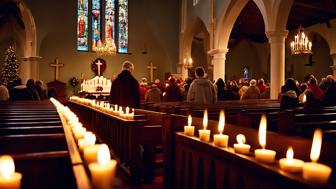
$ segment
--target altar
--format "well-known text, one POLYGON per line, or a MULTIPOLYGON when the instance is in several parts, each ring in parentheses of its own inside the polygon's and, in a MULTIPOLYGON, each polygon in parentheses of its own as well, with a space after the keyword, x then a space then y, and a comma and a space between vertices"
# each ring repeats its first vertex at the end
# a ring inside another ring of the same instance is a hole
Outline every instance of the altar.
POLYGON ((110 94, 111 87, 112 83, 111 80, 106 78, 100 75, 105 71, 106 67, 106 64, 104 59, 98 58, 92 62, 91 67, 92 71, 94 72, 96 76, 91 79, 85 80, 84 78, 82 84, 81 82, 80 94, 81 94, 86 98, 104 98, 106 99, 110 94))

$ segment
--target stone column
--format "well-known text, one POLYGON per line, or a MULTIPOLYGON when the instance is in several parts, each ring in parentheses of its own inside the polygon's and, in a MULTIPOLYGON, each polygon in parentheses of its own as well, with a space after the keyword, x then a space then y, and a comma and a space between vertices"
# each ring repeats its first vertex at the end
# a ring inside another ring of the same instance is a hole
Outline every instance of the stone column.
POLYGON ((266 32, 266 34, 269 40, 270 46, 270 54, 271 58, 270 67, 270 98, 273 99, 277 99, 282 85, 284 85, 285 81, 285 40, 288 34, 288 30, 285 30, 281 31, 270 31, 266 32))
POLYGON ((334 79, 336 78, 336 53, 334 53, 330 55, 332 59, 333 63, 333 65, 329 67, 332 69, 333 73, 334 79))
POLYGON ((213 79, 216 80, 219 78, 225 79, 225 63, 226 55, 228 51, 228 49, 213 49, 208 52, 211 57, 212 57, 213 73, 213 79))
POLYGON ((24 84, 28 79, 32 79, 36 80, 39 79, 39 67, 38 62, 43 58, 39 56, 36 56, 32 57, 24 57, 22 58, 22 62, 20 66, 20 76, 24 84))

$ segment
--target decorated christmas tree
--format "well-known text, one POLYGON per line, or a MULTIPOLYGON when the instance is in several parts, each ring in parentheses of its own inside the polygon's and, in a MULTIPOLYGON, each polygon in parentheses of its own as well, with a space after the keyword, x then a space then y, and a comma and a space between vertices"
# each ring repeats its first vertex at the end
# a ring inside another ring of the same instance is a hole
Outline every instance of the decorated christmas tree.
POLYGON ((15 51, 15 50, 11 45, 7 50, 5 54, 4 67, 3 67, 0 79, 0 83, 5 85, 8 86, 12 84, 19 78, 18 73, 18 69, 19 65, 18 65, 16 56, 15 51))

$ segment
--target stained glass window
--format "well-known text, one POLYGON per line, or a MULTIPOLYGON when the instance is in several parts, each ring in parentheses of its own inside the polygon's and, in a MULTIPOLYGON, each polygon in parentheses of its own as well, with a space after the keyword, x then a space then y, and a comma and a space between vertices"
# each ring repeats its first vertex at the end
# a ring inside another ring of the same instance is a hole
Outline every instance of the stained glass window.
POLYGON ((128 0, 77 0, 78 4, 77 11, 77 50, 80 51, 88 51, 88 50, 96 51, 98 47, 104 46, 107 41, 116 42, 116 48, 118 53, 128 53, 128 0), (89 10, 89 2, 91 6, 89 10), (88 35, 90 30, 90 35, 88 35), (91 48, 89 49, 89 45, 91 48))
POLYGON ((101 7, 100 0, 92 0, 92 50, 95 51, 95 48, 99 46, 101 42, 101 7))
POLYGON ((121 53, 128 53, 128 0, 119 0, 119 11, 118 36, 118 52, 121 53))
POLYGON ((88 0, 78 0, 77 15, 77 50, 80 51, 88 51, 88 0))
POLYGON ((243 78, 246 80, 250 79, 249 78, 249 71, 247 66, 246 65, 243 69, 243 78))
POLYGON ((115 40, 115 0, 106 0, 105 9, 105 40, 107 39, 111 39, 115 40))

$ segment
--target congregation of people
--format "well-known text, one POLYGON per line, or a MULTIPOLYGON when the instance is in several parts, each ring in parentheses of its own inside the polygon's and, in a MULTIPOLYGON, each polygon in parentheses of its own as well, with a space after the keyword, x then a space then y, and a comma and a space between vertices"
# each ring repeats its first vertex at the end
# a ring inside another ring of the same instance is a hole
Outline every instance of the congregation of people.
MULTIPOLYGON (((199 67, 195 68, 195 76, 184 80, 175 78, 171 75, 166 81, 162 82, 158 79, 153 82, 147 82, 147 78, 142 78, 139 83, 133 75, 134 66, 131 62, 127 61, 123 63, 121 73, 112 82, 110 97, 110 102, 114 104, 118 104, 122 106, 129 106, 135 108, 140 108, 140 103, 150 103, 182 101, 198 104, 213 104, 218 101, 233 100, 258 99, 270 99, 270 85, 262 78, 249 80, 241 78, 238 82, 235 80, 224 80, 220 78, 215 81, 210 81, 207 76, 203 67, 199 67)), ((288 78, 282 87, 278 97, 281 109, 295 108, 301 105, 304 101, 307 107, 316 108, 320 108, 324 106, 331 106, 336 105, 336 84, 332 75, 325 76, 327 78, 322 78, 320 83, 311 73, 305 77, 302 83, 292 78, 288 78)), ((0 101, 31 100, 44 100, 50 97, 56 97, 56 91, 52 89, 48 90, 48 95, 43 86, 43 81, 30 79, 24 85, 20 77, 8 86, 0 85, 0 101)))

